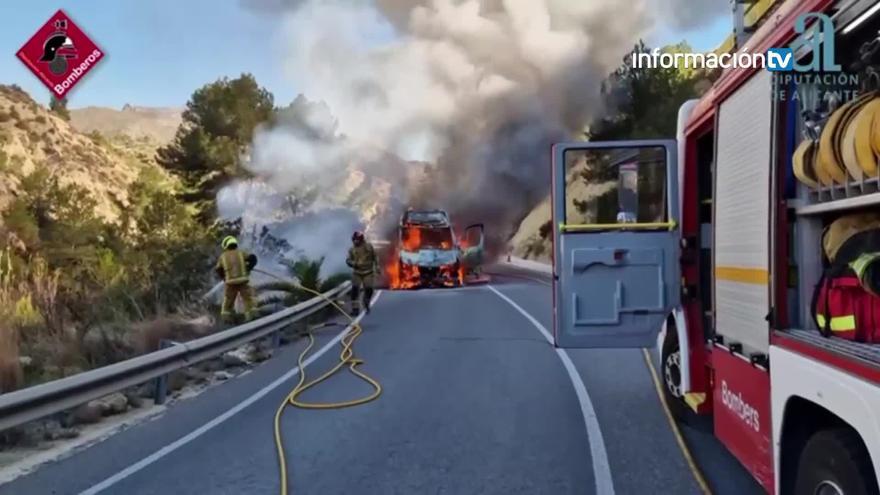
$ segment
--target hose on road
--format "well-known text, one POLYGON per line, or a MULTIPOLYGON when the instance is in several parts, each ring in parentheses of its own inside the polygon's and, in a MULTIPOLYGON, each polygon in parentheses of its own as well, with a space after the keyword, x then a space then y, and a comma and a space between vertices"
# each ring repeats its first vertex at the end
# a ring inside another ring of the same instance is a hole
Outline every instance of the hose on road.
POLYGON ((287 495, 289 482, 287 471, 287 466, 280 426, 281 417, 286 407, 291 406, 307 409, 336 409, 356 406, 370 402, 378 398, 382 391, 381 385, 375 380, 357 369, 364 361, 354 356, 353 344, 362 333, 361 325, 339 305, 319 292, 297 284, 298 288, 315 296, 321 297, 347 318, 350 322, 350 328, 341 340, 341 350, 337 364, 325 373, 311 381, 307 382, 304 364, 305 359, 315 344, 314 329, 310 328, 307 335, 309 340, 308 344, 298 357, 299 381, 279 406, 274 417, 274 434, 278 457, 281 488, 281 495, 287 495), (344 401, 323 403, 305 402, 297 399, 302 393, 326 380, 346 366, 349 371, 372 386, 374 390, 371 394, 361 398, 344 401))

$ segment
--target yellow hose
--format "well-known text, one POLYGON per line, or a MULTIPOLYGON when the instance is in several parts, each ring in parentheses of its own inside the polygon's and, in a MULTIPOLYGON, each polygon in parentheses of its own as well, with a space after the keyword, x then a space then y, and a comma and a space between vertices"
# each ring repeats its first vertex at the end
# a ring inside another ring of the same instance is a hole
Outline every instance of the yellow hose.
POLYGON ((298 357, 299 375, 299 382, 290 392, 278 407, 274 420, 274 434, 278 457, 282 495, 288 495, 288 480, 286 459, 281 435, 280 422, 284 409, 289 405, 306 409, 335 409, 356 406, 372 401, 379 397, 382 390, 381 386, 377 381, 356 369, 358 365, 363 364, 363 360, 354 357, 353 345, 355 341, 362 333, 362 327, 345 310, 333 301, 317 291, 298 285, 299 289, 324 299, 352 322, 350 328, 341 341, 342 348, 339 358, 339 362, 331 369, 312 381, 306 382, 304 360, 314 345, 314 329, 310 328, 308 332, 309 343, 298 357), (365 397, 346 401, 326 403, 311 403, 299 401, 297 397, 305 391, 328 379, 347 365, 350 372, 371 385, 374 389, 373 393, 365 397))

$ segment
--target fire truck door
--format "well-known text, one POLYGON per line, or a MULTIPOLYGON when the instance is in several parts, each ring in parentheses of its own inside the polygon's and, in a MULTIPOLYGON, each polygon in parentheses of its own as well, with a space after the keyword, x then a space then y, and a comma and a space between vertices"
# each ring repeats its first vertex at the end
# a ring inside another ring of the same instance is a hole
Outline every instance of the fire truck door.
POLYGON ((587 348, 627 348, 652 347, 666 317, 679 302, 680 290, 678 207, 678 176, 676 166, 676 141, 657 141, 558 144, 553 147, 552 189, 554 249, 554 321, 556 345, 560 347, 587 348))

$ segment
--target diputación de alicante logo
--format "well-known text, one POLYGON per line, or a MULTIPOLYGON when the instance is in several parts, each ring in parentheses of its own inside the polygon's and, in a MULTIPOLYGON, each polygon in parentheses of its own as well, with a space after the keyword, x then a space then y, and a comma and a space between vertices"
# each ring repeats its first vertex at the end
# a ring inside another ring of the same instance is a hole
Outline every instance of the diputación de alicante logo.
POLYGON ((17 56, 52 92, 56 98, 62 98, 104 57, 104 53, 97 46, 62 10, 58 10, 17 52, 17 56))

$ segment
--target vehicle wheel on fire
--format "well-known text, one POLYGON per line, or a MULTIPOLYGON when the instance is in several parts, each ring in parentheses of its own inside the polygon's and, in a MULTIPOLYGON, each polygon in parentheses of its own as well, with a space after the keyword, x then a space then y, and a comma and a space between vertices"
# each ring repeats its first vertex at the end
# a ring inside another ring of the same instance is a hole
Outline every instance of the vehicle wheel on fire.
POLYGON ((855 431, 850 428, 844 427, 819 431, 808 440, 801 454, 797 471, 798 475, 793 494, 842 495, 878 495, 878 486, 869 455, 861 439, 855 431))
POLYGON ((670 411, 675 418, 680 421, 685 421, 687 418, 687 405, 685 405, 681 382, 681 355, 677 337, 674 331, 674 326, 668 323, 667 332, 668 332, 663 344, 661 354, 661 362, 663 389, 665 400, 670 411))

